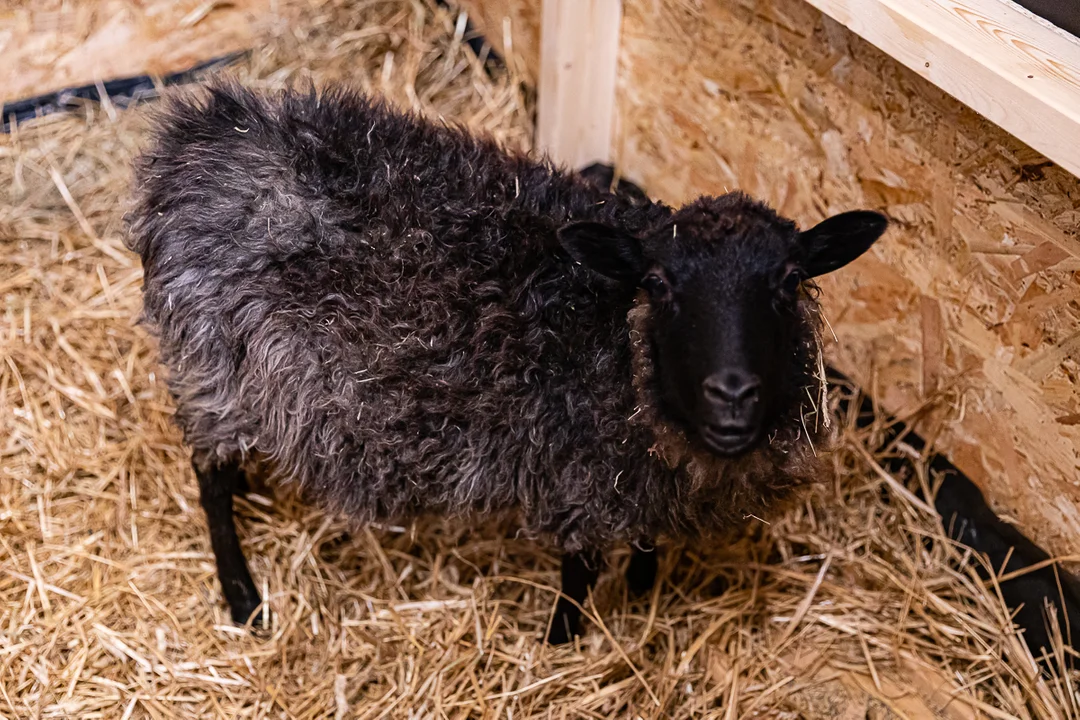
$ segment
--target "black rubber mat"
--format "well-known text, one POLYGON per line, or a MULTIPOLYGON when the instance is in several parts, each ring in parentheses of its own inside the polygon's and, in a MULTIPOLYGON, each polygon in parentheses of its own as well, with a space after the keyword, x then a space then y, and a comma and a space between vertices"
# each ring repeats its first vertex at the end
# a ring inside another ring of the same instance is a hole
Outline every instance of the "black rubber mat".
POLYGON ((1080 37, 1080 0, 1014 0, 1021 6, 1075 36, 1080 37))
MULTIPOLYGON (((1000 583, 1001 593, 1006 605, 1015 611, 1014 622, 1023 629, 1025 641, 1034 657, 1038 658, 1044 649, 1051 655, 1052 644, 1047 622, 1047 610, 1053 606, 1065 643, 1073 647, 1072 635, 1080 632, 1080 582, 1056 563, 1049 563, 1050 556, 1015 527, 999 518, 988 505, 980 489, 943 455, 933 452, 929 457, 928 467, 932 480, 940 482, 933 503, 949 536, 955 541, 982 554, 1001 577, 1016 573, 1017 577, 1000 583), (1021 574, 1023 569, 1037 567, 1021 574)), ((916 471, 910 456, 899 451, 902 444, 923 455, 927 449, 925 441, 905 424, 888 419, 881 448, 881 464, 886 471, 901 480, 910 479, 916 471)), ((829 384, 841 388, 838 412, 842 416, 857 412, 856 427, 868 427, 876 420, 874 403, 842 374, 830 367, 827 371, 829 384)), ((979 570, 984 579, 990 579, 985 567, 978 565, 979 570)), ((1070 655, 1066 660, 1070 667, 1074 664, 1070 655)))
MULTIPOLYGON (((105 81, 100 88, 97 84, 70 88, 8 103, 3 106, 3 132, 10 132, 11 122, 20 123, 33 118, 76 108, 83 102, 100 102, 102 88, 113 104, 122 108, 154 96, 156 92, 155 83, 149 75, 136 76, 105 81)), ((488 74, 502 65, 502 59, 466 18, 462 39, 479 58, 488 74)), ((241 52, 214 59, 187 70, 163 77, 160 81, 164 86, 195 81, 200 74, 234 62, 247 53, 241 52)), ((443 7, 452 7, 448 0, 437 0, 443 7)))
MULTIPOLYGON (((157 94, 157 86, 150 76, 142 75, 110 80, 102 83, 70 88, 4 104, 3 109, 3 132, 10 132, 11 122, 21 123, 33 118, 75 108, 84 102, 100 102, 102 89, 115 106, 124 108, 140 101, 153 97, 157 94)), ((240 52, 216 58, 187 70, 162 77, 160 83, 167 86, 192 81, 203 73, 232 63, 247 53, 240 52)))

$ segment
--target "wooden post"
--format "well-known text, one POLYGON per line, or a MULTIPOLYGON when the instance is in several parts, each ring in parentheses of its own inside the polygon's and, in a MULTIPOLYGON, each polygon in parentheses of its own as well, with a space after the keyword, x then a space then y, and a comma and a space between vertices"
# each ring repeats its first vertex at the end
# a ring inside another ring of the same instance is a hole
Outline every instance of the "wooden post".
POLYGON ((543 0, 541 42, 541 65, 538 86, 538 114, 537 145, 557 162, 575 168, 597 161, 606 162, 610 159, 619 38, 622 12, 621 0, 543 0))

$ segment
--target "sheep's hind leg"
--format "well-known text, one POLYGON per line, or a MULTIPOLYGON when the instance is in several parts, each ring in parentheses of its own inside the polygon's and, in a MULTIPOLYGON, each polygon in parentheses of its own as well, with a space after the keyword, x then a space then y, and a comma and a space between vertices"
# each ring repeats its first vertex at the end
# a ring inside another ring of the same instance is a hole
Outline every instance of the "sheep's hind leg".
POLYGON ((655 548, 646 551, 633 547, 626 573, 627 582, 629 594, 635 598, 644 596, 654 587, 656 580, 658 567, 659 553, 655 548))
POLYGON ((580 618, 582 613, 580 606, 584 605, 589 591, 595 584, 599 574, 601 555, 595 551, 583 553, 569 553, 563 556, 561 568, 561 594, 558 600, 547 640, 549 644, 556 645, 565 643, 579 633, 580 618))
POLYGON ((205 471, 195 468, 200 490, 200 501, 207 518, 212 548, 216 561, 218 577, 233 620, 239 624, 246 624, 250 619, 254 625, 259 625, 259 617, 252 618, 262 601, 252 579, 237 536, 233 510, 233 496, 244 476, 238 465, 232 463, 226 465, 213 467, 205 471))

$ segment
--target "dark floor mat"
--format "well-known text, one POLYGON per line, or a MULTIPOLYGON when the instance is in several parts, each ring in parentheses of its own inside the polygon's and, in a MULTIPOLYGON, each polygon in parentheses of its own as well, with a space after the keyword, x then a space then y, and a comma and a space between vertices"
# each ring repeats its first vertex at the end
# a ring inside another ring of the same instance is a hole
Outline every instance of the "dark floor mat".
MULTIPOLYGON (((101 102, 102 90, 115 106, 123 108, 156 95, 158 86, 152 77, 145 75, 115 79, 101 83, 69 88, 3 104, 3 132, 10 132, 11 122, 22 123, 34 118, 54 113, 67 111, 78 107, 84 102, 101 102)), ((210 60, 187 70, 160 77, 160 84, 165 86, 191 82, 204 73, 231 64, 247 53, 238 52, 210 60)))
POLYGON ((1021 6, 1075 36, 1080 37, 1080 0, 1014 0, 1021 6))

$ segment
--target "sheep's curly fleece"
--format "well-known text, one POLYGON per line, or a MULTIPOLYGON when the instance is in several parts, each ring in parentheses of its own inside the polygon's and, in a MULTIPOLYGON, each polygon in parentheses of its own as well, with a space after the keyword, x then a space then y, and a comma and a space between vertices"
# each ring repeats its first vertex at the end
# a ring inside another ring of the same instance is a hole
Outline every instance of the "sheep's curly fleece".
MULTIPOLYGON (((648 347, 639 334, 648 323, 647 302, 636 309, 638 340, 632 344, 628 315, 636 295, 573 263, 557 243, 556 229, 569 220, 595 220, 643 233, 670 221, 671 208, 608 194, 570 173, 445 124, 428 121, 350 91, 256 93, 219 81, 205 91, 174 96, 160 115, 149 148, 136 163, 135 202, 128 217, 129 247, 141 254, 144 270, 144 319, 157 337, 183 433, 200 468, 236 461, 279 482, 297 482, 308 495, 360 523, 435 513, 456 517, 516 512, 525 531, 568 552, 722 530, 767 510, 815 475, 816 462, 800 434, 799 407, 793 407, 764 449, 736 461, 696 460, 680 432, 664 424, 650 397, 648 347)), ((743 212, 770 212, 742 197, 743 212)))

